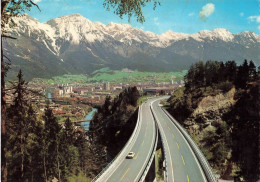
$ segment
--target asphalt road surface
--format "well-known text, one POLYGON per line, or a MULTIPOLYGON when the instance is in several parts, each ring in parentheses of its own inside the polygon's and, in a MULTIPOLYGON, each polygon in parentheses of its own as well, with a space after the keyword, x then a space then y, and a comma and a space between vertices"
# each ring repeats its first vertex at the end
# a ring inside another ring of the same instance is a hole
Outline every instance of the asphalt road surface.
POLYGON ((106 181, 111 182, 118 182, 122 181, 127 182, 134 182, 139 180, 150 158, 151 154, 153 151, 154 142, 156 141, 156 131, 155 122, 152 115, 150 108, 150 102, 153 100, 150 100, 145 103, 141 105, 140 116, 140 121, 141 125, 140 126, 141 128, 138 136, 136 141, 133 146, 129 152, 131 151, 135 153, 135 155, 133 159, 128 159, 124 158, 124 159, 109 176, 106 181))
POLYGON ((152 103, 152 105, 155 117, 157 119, 158 125, 160 129, 162 141, 163 139, 166 152, 167 170, 167 177, 169 182, 203 182, 207 181, 203 171, 195 155, 189 146, 186 140, 178 129, 168 117, 161 108, 158 104, 160 103, 160 99, 152 103))

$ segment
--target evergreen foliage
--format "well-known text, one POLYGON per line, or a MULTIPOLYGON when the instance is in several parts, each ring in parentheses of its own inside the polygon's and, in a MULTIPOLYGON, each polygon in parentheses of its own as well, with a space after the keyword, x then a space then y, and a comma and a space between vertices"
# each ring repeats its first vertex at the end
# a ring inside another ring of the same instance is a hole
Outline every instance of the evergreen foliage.
MULTIPOLYGON (((134 128, 136 121, 137 111, 136 109, 138 100, 140 96, 138 91, 136 87, 129 87, 122 92, 116 97, 113 100, 109 97, 107 97, 104 104, 101 108, 101 111, 97 113, 93 119, 90 124, 90 131, 92 134, 93 143, 94 142, 106 147, 100 150, 101 153, 107 152, 108 159, 106 159, 99 157, 100 160, 107 160, 108 162, 118 153, 125 143, 129 138, 134 128)), ((103 156, 100 153, 99 156, 103 156)))
MULTIPOLYGON (((1 34, 1 145, 1 180, 5 182, 10 181, 34 181, 42 178, 46 181, 54 175, 58 175, 60 181, 61 166, 60 161, 61 157, 59 147, 62 130, 48 108, 46 109, 45 118, 46 120, 44 125, 32 123, 37 123, 32 107, 28 109, 28 107, 24 104, 26 99, 22 98, 23 90, 22 86, 24 85, 21 73, 20 76, 15 95, 14 104, 6 111, 5 82, 6 72, 10 66, 5 64, 4 59, 10 61, 8 57, 3 54, 3 45, 2 47, 3 38, 17 39, 5 34, 7 25, 11 28, 16 25, 15 24, 11 17, 18 16, 25 12, 30 10, 30 8, 35 6, 40 10, 37 4, 32 0, 1 0, 1 25, 2 29, 1 34), (40 151, 36 154, 30 155, 31 150, 34 151, 40 151), (7 164, 9 162, 9 169, 10 173, 8 175, 7 164), (42 172, 41 166, 45 166, 43 174, 42 172), (47 164, 52 169, 46 169, 47 164), (51 137, 50 142, 46 137, 51 137), (18 111, 17 116, 14 111, 18 111), (13 149, 11 144, 15 144, 13 149), (8 123, 6 128, 6 119, 8 123), (6 133, 8 129, 10 133, 6 133), (50 157, 50 153, 54 155, 50 157), (7 117, 6 113, 10 114, 7 117), (53 162, 48 160, 53 159, 53 162), (29 176, 26 175, 30 172, 29 176), (9 151, 9 157, 7 155, 9 151), (50 158, 45 158, 49 156, 50 158)), ((129 19, 134 14, 139 22, 144 22, 144 18, 142 10, 146 3, 152 0, 140 1, 118 1, 104 0, 104 5, 108 10, 110 7, 117 8, 115 13, 122 18, 124 15, 128 15, 129 19)), ((77 148, 74 148, 72 144, 68 149, 69 153, 73 153, 73 157, 78 155, 77 148)), ((154 9, 159 2, 154 0, 154 1, 154 9)))
POLYGON ((257 79, 257 75, 256 68, 253 61, 250 61, 249 66, 247 60, 245 60, 243 64, 239 66, 237 66, 235 61, 227 61, 226 63, 215 61, 207 61, 205 64, 201 61, 197 63, 194 65, 192 65, 188 71, 187 75, 185 75, 185 88, 188 93, 194 89, 196 89, 202 87, 213 86, 220 83, 225 82, 230 82, 234 84, 235 84, 236 88, 242 88, 242 89, 246 88, 248 82, 250 81, 254 81, 257 79))
POLYGON ((79 174, 87 176, 87 163, 87 159, 90 157, 88 141, 86 139, 86 134, 81 131, 77 132, 69 118, 65 121, 63 128, 57 121, 57 118, 54 116, 51 108, 46 107, 44 116, 43 117, 43 122, 38 119, 35 111, 32 105, 30 105, 30 95, 25 82, 21 71, 18 72, 18 82, 13 85, 12 89, 14 90, 13 95, 14 97, 13 102, 7 109, 7 136, 8 140, 7 144, 8 158, 7 156, 8 172, 8 181, 26 181, 30 182, 39 181, 50 181, 55 178, 59 179, 59 181, 66 181, 70 176, 79 174))
MULTIPOLYGON (((237 177, 243 177, 246 181, 255 182, 259 177, 259 153, 258 143, 259 129, 259 122, 260 118, 259 113, 259 68, 257 73, 257 71, 253 61, 248 62, 246 59, 242 65, 238 66, 235 61, 227 61, 226 63, 215 61, 199 62, 191 66, 185 77, 185 87, 177 90, 169 100, 170 104, 169 112, 181 123, 184 124, 184 122, 193 112, 198 107, 198 103, 205 97, 211 95, 213 96, 228 91, 233 87, 237 88, 234 98, 236 101, 230 111, 221 116, 223 122, 216 125, 214 131, 210 130, 201 141, 203 149, 208 159, 214 167, 220 171, 223 178, 230 175, 234 163, 241 169, 236 173, 237 177)), ((200 118, 195 120, 199 125, 200 118)))

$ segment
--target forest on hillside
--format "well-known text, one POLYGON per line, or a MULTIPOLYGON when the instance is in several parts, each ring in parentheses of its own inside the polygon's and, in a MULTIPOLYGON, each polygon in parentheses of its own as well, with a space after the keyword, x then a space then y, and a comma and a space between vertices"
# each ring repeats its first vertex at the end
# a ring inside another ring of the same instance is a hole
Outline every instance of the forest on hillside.
POLYGON ((90 131, 87 132, 80 128, 75 129, 74 125, 68 117, 63 124, 59 123, 51 108, 47 105, 43 116, 37 115, 37 108, 31 103, 29 95, 39 93, 33 93, 27 88, 27 84, 23 78, 21 70, 17 76, 17 80, 10 89, 12 90, 13 100, 11 104, 7 106, 6 120, 7 138, 7 161, 8 181, 50 181, 56 178, 60 181, 89 181, 95 177, 110 160, 114 157, 127 141, 133 130, 136 122, 139 93, 136 87, 131 87, 126 89, 115 98, 107 97, 104 105, 99 108, 99 111, 91 122, 90 131))
POLYGON ((227 61, 226 63, 215 61, 199 62, 191 66, 185 78, 185 87, 176 91, 169 100, 170 103, 169 112, 187 129, 191 127, 191 121, 193 126, 200 126, 200 130, 190 133, 201 147, 202 150, 213 167, 220 172, 221 177, 227 179, 232 176, 237 180, 252 182, 257 181, 259 174, 259 150, 258 146, 259 128, 259 73, 260 69, 257 70, 254 62, 245 60, 242 65, 237 65, 235 61, 227 61), (222 110, 217 113, 213 112, 204 113, 196 118, 193 112, 197 109, 200 102, 207 97, 213 97, 220 94, 224 94, 230 92, 232 88, 235 89, 234 98, 234 104, 228 108, 222 110), (207 121, 212 121, 210 125, 214 125, 214 130, 209 130, 202 135, 208 125, 207 121), (217 119, 220 121, 213 121, 217 119))
POLYGON ((7 139, 6 147, 7 145, 7 161, 8 181, 50 181, 55 178, 61 181, 75 181, 80 179, 83 180, 88 181, 96 175, 96 168, 102 166, 96 160, 103 157, 96 152, 101 150, 99 145, 93 145, 88 141, 86 133, 83 129, 75 129, 74 125, 68 117, 62 126, 54 115, 52 109, 47 105, 43 116, 39 116, 37 113, 37 109, 30 101, 29 95, 31 94, 24 79, 21 70, 18 75, 18 81, 14 82, 12 88, 13 100, 11 104, 7 106, 6 119, 7 139))
POLYGON ((109 95, 106 99, 104 105, 100 108, 100 112, 97 113, 94 118, 91 122, 90 127, 90 133, 94 143, 97 143, 101 145, 105 146, 107 153, 107 163, 114 158, 128 140, 134 129, 136 124, 138 111, 138 101, 140 97, 140 94, 136 87, 130 87, 126 89, 113 99, 109 95))

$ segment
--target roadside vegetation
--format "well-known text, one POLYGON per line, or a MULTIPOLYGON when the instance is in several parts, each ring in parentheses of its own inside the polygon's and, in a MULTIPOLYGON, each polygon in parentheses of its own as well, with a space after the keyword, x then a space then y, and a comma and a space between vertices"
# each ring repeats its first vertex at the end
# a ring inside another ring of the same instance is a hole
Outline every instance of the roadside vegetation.
MULTIPOLYGON (((97 173, 98 169, 103 167, 103 159, 105 155, 99 152, 104 150, 100 145, 89 142, 84 132, 73 130, 69 117, 65 122, 64 127, 60 126, 50 107, 46 107, 44 117, 37 116, 36 112, 33 107, 28 96, 25 82, 20 70, 17 83, 12 86, 14 90, 13 95, 14 99, 11 105, 7 107, 6 100, 6 80, 7 72, 11 65, 11 61, 6 54, 4 54, 2 43, 5 38, 18 39, 9 35, 6 30, 6 27, 12 28, 16 26, 12 18, 19 16, 34 7, 40 9, 36 3, 31 0, 3 0, 1 3, 1 92, 1 181, 5 182, 10 181, 50 181, 56 178, 60 181, 78 181, 73 177, 77 176, 81 179, 82 173, 85 178, 93 178, 97 173)), ((142 9, 148 2, 153 2, 155 10, 157 5, 161 5, 159 1, 152 0, 146 1, 142 0, 134 3, 131 1, 116 1, 104 0, 104 6, 107 10, 114 9, 113 12, 121 18, 128 16, 129 22, 133 14, 138 22, 145 22, 142 9)), ((136 104, 134 101, 130 104, 136 104)))
POLYGON ((168 101, 171 104, 168 110, 188 131, 197 143, 209 161, 211 165, 220 175, 222 179, 228 179, 233 178, 238 181, 245 181, 252 182, 257 181, 259 174, 259 151, 258 146, 259 124, 259 68, 257 73, 256 68, 252 60, 248 63, 246 59, 243 64, 239 66, 233 61, 229 61, 225 63, 216 61, 199 62, 191 66, 185 78, 185 87, 177 89, 168 101), (225 107, 218 104, 211 106, 216 110, 210 110, 200 111, 201 114, 196 115, 195 110, 198 114, 198 107, 202 100, 205 99, 227 94, 232 94, 232 89, 235 91, 234 96, 229 103, 231 105, 225 107))
POLYGON ((164 180, 164 175, 163 164, 164 158, 163 160, 163 155, 162 151, 163 152, 161 148, 157 150, 156 149, 155 156, 155 167, 156 177, 156 181, 161 182, 165 181, 164 180))
POLYGON ((7 151, 8 181, 50 181, 56 178, 60 181, 89 181, 94 178, 121 149, 129 138, 136 124, 137 116, 138 101, 140 96, 136 87, 131 87, 126 89, 115 98, 107 97, 104 104, 91 122, 90 131, 87 133, 81 128, 76 129, 68 116, 63 125, 59 123, 52 110, 47 106, 42 117, 36 115, 36 109, 30 102, 28 95, 29 91, 23 78, 21 70, 18 75, 18 81, 13 84, 13 103, 7 106, 7 146, 7 151))
POLYGON ((134 129, 137 120, 138 110, 138 100, 140 95, 136 87, 129 87, 122 92, 116 97, 113 100, 109 95, 106 99, 104 105, 100 108, 98 112, 93 119, 90 124, 90 131, 93 142, 102 145, 105 149, 107 153, 107 162, 113 159, 126 143, 130 137, 134 129))

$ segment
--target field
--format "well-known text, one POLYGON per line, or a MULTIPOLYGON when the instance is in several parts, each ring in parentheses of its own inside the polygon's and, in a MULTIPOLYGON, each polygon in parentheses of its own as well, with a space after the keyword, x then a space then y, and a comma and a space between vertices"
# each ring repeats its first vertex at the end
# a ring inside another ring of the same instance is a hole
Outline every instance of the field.
POLYGON ((42 82, 51 84, 74 83, 84 84, 91 83, 101 83, 105 82, 116 83, 130 83, 147 82, 154 81, 158 83, 159 82, 168 82, 171 80, 177 81, 178 80, 183 79, 183 78, 187 71, 185 70, 184 70, 180 72, 166 72, 162 73, 152 72, 144 72, 134 71, 126 69, 120 70, 111 70, 108 68, 104 68, 99 70, 94 71, 91 75, 72 75, 68 74, 61 76, 56 76, 51 79, 35 79, 32 81, 37 82, 42 82))

